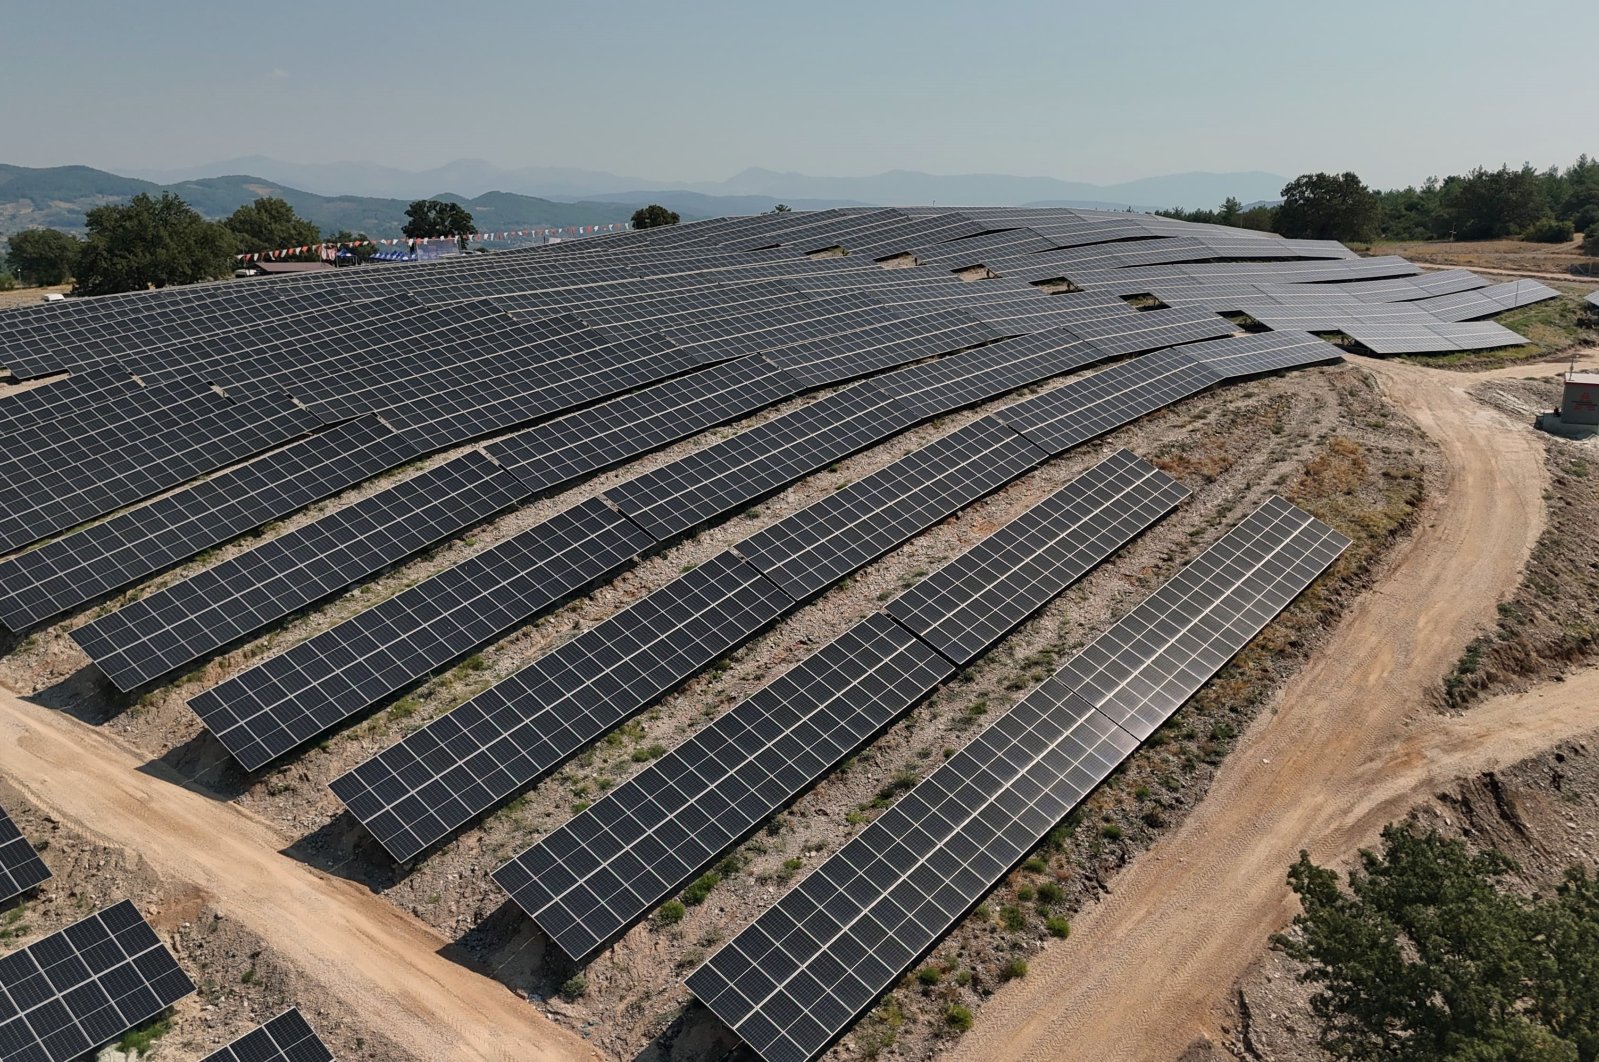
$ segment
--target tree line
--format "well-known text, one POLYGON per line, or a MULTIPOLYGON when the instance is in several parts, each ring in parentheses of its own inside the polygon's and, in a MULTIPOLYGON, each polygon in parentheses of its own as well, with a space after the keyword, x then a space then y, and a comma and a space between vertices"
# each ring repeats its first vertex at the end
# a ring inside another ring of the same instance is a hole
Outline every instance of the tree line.
MULTIPOLYGON (((298 216, 285 200, 266 196, 243 205, 220 222, 206 219, 175 194, 169 192, 156 197, 142 192, 123 204, 107 204, 88 211, 84 238, 54 229, 31 229, 13 234, 6 242, 6 270, 26 285, 58 285, 73 280, 73 295, 109 294, 221 278, 233 272, 238 255, 327 243, 345 244, 363 262, 377 250, 367 235, 344 230, 324 236, 314 223, 298 216)), ((409 238, 467 237, 476 231, 471 213, 458 203, 419 199, 408 206, 403 234, 409 238)), ((291 255, 290 259, 317 260, 318 250, 291 255)))
POLYGON ((1290 238, 1336 239, 1345 242, 1400 241, 1437 239, 1472 240, 1515 238, 1538 242, 1565 243, 1581 232, 1584 236, 1583 252, 1599 257, 1599 161, 1584 154, 1572 165, 1539 170, 1528 164, 1516 169, 1504 165, 1495 171, 1479 167, 1466 174, 1429 178, 1420 185, 1390 190, 1372 190, 1354 172, 1304 174, 1283 187, 1280 205, 1257 204, 1247 209, 1233 197, 1216 209, 1157 211, 1160 215, 1177 219, 1275 232, 1290 238))

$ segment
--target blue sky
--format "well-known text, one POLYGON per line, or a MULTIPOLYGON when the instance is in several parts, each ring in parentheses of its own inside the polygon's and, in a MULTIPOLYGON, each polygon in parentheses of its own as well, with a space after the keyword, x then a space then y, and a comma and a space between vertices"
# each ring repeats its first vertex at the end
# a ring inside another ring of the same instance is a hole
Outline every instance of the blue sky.
POLYGON ((1599 149, 1599 109, 1591 75, 1599 12, 1594 0, 1437 0, 1124 3, 820 0, 799 4, 709 2, 467 3, 274 0, 264 3, 81 0, 72 4, 7 4, 0 45, 6 99, 0 113, 0 161, 26 165, 88 164, 105 168, 170 168, 257 154, 295 161, 372 159, 414 170, 469 156, 508 166, 572 166, 668 180, 719 180, 751 165, 834 176, 902 168, 941 173, 999 172, 1104 182, 1186 171, 1354 169, 1378 185, 1402 184, 1484 163, 1563 162, 1599 149), (1548 54, 1559 41, 1571 42, 1568 58, 1548 54))

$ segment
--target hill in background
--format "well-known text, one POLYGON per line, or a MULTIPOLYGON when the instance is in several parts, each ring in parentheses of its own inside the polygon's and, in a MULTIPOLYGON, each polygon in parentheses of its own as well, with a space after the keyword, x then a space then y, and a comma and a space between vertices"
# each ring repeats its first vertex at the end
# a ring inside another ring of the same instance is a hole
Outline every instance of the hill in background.
MULTIPOLYGON (((227 175, 162 184, 82 166, 31 168, 0 164, 0 235, 31 227, 50 227, 81 232, 87 211, 98 205, 121 201, 141 192, 157 195, 165 191, 173 191, 206 217, 220 218, 261 196, 277 196, 288 202, 296 212, 329 234, 342 228, 379 237, 398 236, 405 221, 404 212, 410 199, 342 195, 324 196, 251 175, 227 175)), ((483 231, 539 227, 562 227, 626 221, 641 202, 562 202, 505 192, 489 192, 470 198, 442 192, 427 196, 463 203, 483 231)))

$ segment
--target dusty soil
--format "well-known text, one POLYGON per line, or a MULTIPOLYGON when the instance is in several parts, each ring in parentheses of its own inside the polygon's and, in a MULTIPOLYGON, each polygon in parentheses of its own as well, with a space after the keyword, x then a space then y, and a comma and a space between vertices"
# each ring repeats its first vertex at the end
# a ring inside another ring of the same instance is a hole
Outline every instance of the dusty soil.
POLYGON ((158 1058, 200 1058, 199 1043, 215 1046, 223 1029, 236 1033, 272 1015, 263 1008, 234 1006, 234 985, 272 981, 275 1006, 298 1001, 312 1018, 335 1015, 325 1026, 349 1046, 345 1057, 452 1059, 582 1059, 594 1054, 501 986, 440 954, 446 942, 419 922, 352 883, 325 875, 278 853, 289 839, 245 810, 194 791, 120 742, 70 717, 0 691, 0 773, 35 812, 22 821, 30 837, 51 841, 44 855, 58 875, 23 911, 30 931, 9 942, 18 945, 124 895, 159 897, 148 913, 164 931, 193 979, 208 986, 200 999, 180 1006, 171 1043, 163 1042, 158 1058), (202 939, 221 930, 216 944, 202 939))
MULTIPOLYGON (((1508 767, 1479 773, 1431 796, 1405 816, 1421 828, 1460 838, 1473 848, 1496 850, 1511 857, 1516 869, 1505 881, 1506 886, 1524 892, 1547 892, 1560 882, 1566 868, 1578 864, 1594 870, 1599 850, 1599 731, 1589 731, 1508 767)), ((1217 1057, 1235 1056, 1273 1062, 1323 1062, 1331 1057, 1319 1046, 1317 1021, 1309 1003, 1317 988, 1300 980, 1304 966, 1274 950, 1255 963, 1236 988, 1224 1027, 1229 1039, 1213 1053, 1217 1057)), ((1505 697, 1517 712, 1542 715, 1548 698, 1572 704, 1579 698, 1599 699, 1599 685, 1590 669, 1560 684, 1540 686, 1536 692, 1505 697)), ((1499 704, 1489 700, 1483 709, 1498 716, 1499 704)))
POLYGON ((1376 373, 1389 397, 1441 446, 1447 473, 1446 487, 1431 497, 1416 534, 1399 548, 1391 571, 1344 618, 1307 667, 1294 677, 1224 765, 1204 801, 1170 835, 1113 881, 1109 897, 1079 921, 1070 940, 1046 949, 1027 978, 1004 988, 982 1011, 956 1058, 1176 1058, 1194 1043, 1222 1039, 1222 1009, 1231 987, 1293 911, 1283 874, 1301 847, 1325 862, 1368 841, 1415 798, 1461 775, 1534 752, 1593 725, 1592 702, 1545 699, 1534 714, 1522 703, 1506 699, 1459 719, 1440 719, 1426 708, 1429 691, 1515 587, 1544 523, 1542 443, 1531 431, 1470 398, 1464 379, 1402 364, 1362 362, 1376 373))
MULTIPOLYGON (((1309 602, 1234 668, 1167 746, 1142 757, 1089 803, 1091 829, 1067 830, 971 919, 941 948, 953 970, 939 993, 900 988, 885 1005, 893 1024, 871 1020, 834 1052, 841 1058, 884 1049, 903 1057, 928 1058, 947 1048, 946 995, 975 1004, 995 989, 1010 958, 1038 949, 1047 918, 1071 913, 1197 799, 1265 695, 1297 667, 1326 633, 1322 610, 1352 601, 1388 536, 1402 529, 1429 474, 1429 447, 1410 423, 1390 413, 1364 371, 1344 367, 1295 373, 1201 396, 1049 465, 919 537, 757 639, 495 815, 408 871, 388 865, 325 789, 326 781, 482 687, 674 577, 687 566, 983 412, 976 410, 924 427, 814 476, 751 510, 643 563, 591 595, 511 634, 464 664, 253 780, 234 772, 182 703, 197 690, 614 481, 694 449, 733 429, 712 432, 501 518, 329 605, 314 609, 131 704, 99 680, 65 633, 104 604, 31 634, 0 661, 0 682, 69 716, 92 723, 158 777, 181 778, 270 833, 264 853, 279 848, 343 882, 285 865, 388 911, 405 911, 453 942, 445 950, 536 1001, 547 1016, 590 1039, 607 1057, 702 1058, 731 1044, 688 1004, 681 976, 832 850, 942 756, 1269 494, 1284 491, 1335 519, 1373 518, 1369 556, 1341 576, 1334 599, 1309 602), (656 744, 669 746, 949 558, 1122 444, 1155 459, 1196 490, 1193 501, 1049 608, 796 805, 719 868, 722 879, 678 925, 643 924, 581 972, 563 963, 490 881, 488 871, 639 767, 656 744), (1021 891, 1058 883, 1059 901, 1020 902, 1021 891)), ((260 924, 265 951, 290 969, 316 968, 303 940, 282 939, 284 927, 260 924)), ((235 545, 151 582, 162 584, 243 547, 235 545)), ((479 983, 525 1015, 530 1008, 485 979, 479 983)), ((300 989, 321 999, 323 980, 303 975, 300 989)), ((440 1057, 403 1048, 395 1058, 440 1057)))

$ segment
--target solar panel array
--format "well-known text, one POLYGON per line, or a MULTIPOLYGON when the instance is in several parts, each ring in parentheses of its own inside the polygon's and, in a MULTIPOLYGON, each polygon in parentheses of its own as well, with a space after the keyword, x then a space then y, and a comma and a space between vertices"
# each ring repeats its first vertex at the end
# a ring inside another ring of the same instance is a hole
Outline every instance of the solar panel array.
POLYGON ((1230 531, 853 838, 687 978, 695 994, 767 1062, 801 1062, 816 1057, 954 925, 1082 799, 1346 548, 1349 540, 1280 499, 1272 499, 1230 531))
POLYGON ((6 901, 24 893, 49 879, 51 873, 31 844, 19 830, 4 808, 0 808, 0 902, 6 901))
MULTIPOLYGON (((1337 357, 1336 349, 1318 340, 1244 336, 1166 351, 1119 365, 1083 382, 1115 378, 1119 404, 1106 406, 1095 389, 1073 404, 1051 403, 1047 419, 1024 415, 1038 400, 1028 400, 961 429, 779 522, 736 547, 752 560, 766 582, 783 587, 791 608, 924 528, 1053 455, 1175 399, 1234 376, 1337 357), (1058 421, 1075 419, 1095 402, 1092 430, 1078 430, 1063 443, 1058 421), (1179 392, 1167 386, 1161 368, 1175 361, 1192 385, 1179 392), (1155 370, 1138 371, 1142 362, 1155 362, 1155 370)), ((677 676, 669 686, 639 684, 640 700, 630 695, 614 701, 615 711, 580 710, 577 724, 562 699, 572 694, 583 701, 591 674, 576 674, 558 659, 526 669, 539 677, 525 690, 494 688, 334 781, 333 790, 397 859, 413 858, 536 779, 688 676, 677 676), (472 750, 466 759, 437 754, 445 739, 472 750), (561 716, 562 740, 554 742, 537 730, 561 716), (471 741, 457 735, 470 726, 471 741), (501 769, 511 759, 518 769, 501 769), (499 703, 509 697, 515 709, 499 703)), ((587 643, 607 644, 619 617, 587 632, 556 653, 583 654, 587 643)), ((701 473, 711 462, 695 462, 693 483, 715 483, 701 473)), ((227 682, 202 697, 232 697, 227 682)), ((303 694, 285 704, 299 714, 308 697, 303 694)), ((684 526, 680 519, 661 530, 665 537, 684 526)), ((861 402, 843 407, 858 419, 861 402)), ((750 449, 729 448, 741 461, 750 449)), ((1070 384, 1041 398, 1072 391, 1070 384)), ((699 453, 716 454, 722 443, 699 453)), ((723 465, 739 470, 737 459, 723 465)), ((801 421, 813 427, 820 417, 801 421)))
POLYGON ((1178 504, 1188 491, 1127 451, 1120 451, 918 584, 906 625, 895 604, 851 628, 499 870, 494 877, 569 956, 584 961, 716 860, 722 853, 942 683, 948 676, 1178 504), (983 631, 981 644, 948 652, 921 631, 983 631))
POLYGON ((124 900, 0 959, 0 1056, 10 1062, 70 1062, 157 1014, 196 989, 132 903, 124 900))
POLYGON ((298 1009, 291 1008, 236 1040, 205 1057, 201 1062, 333 1062, 334 1056, 317 1036, 298 1009))

